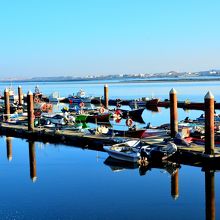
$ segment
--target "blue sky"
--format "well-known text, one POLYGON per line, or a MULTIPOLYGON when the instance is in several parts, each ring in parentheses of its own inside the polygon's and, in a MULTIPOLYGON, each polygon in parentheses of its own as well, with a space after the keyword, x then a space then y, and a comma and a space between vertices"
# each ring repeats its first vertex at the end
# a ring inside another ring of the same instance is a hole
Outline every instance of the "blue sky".
POLYGON ((220 0, 186 0, 182 1, 174 0, 48 0, 0 0, 0 76, 5 77, 63 76, 76 76, 92 74, 148 73, 172 71, 196 71, 209 69, 220 68, 219 52, 220 48, 220 31, 219 27, 220 17, 220 0))

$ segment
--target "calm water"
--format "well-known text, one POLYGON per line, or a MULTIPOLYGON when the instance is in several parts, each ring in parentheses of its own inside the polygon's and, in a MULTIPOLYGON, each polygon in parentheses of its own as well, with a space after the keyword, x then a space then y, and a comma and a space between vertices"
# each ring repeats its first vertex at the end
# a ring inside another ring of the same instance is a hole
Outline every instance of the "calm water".
MULTIPOLYGON (((220 219, 220 173, 203 172, 201 167, 193 167, 182 165, 180 167, 169 164, 154 165, 146 170, 141 170, 137 167, 126 166, 122 164, 116 164, 111 161, 106 153, 83 149, 72 146, 58 145, 37 142, 30 143, 23 139, 0 137, 0 196, 0 219, 129 219, 211 219, 210 213, 210 198, 213 199, 215 210, 216 219, 220 219)), ((173 83, 159 84, 155 83, 149 84, 109 84, 110 92, 110 98, 134 98, 153 95, 162 99, 167 97, 172 86, 178 91, 178 97, 183 100, 190 97, 191 100, 202 101, 206 92, 211 89, 218 102, 220 95, 220 83, 207 82, 209 83, 173 83)), ((98 96, 103 94, 103 84, 87 83, 79 85, 75 83, 39 83, 42 93, 49 94, 53 91, 60 91, 61 95, 67 96, 82 87, 90 94, 98 96)), ((155 113, 145 110, 143 116, 145 122, 150 122, 154 125, 169 122, 169 109, 161 109, 160 113, 155 113)), ((194 118, 200 115, 202 111, 192 111, 186 112, 179 108, 179 120, 187 116, 194 118)), ((22 85, 24 91, 33 90, 36 83, 22 85)), ((9 85, 1 83, 0 92, 9 85)), ((17 88, 16 84, 12 85, 17 88)))

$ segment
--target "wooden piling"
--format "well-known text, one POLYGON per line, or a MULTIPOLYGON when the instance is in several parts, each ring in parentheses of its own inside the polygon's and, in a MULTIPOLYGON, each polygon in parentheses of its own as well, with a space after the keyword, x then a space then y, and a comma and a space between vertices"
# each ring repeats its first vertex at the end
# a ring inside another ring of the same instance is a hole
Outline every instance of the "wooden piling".
POLYGON ((11 137, 8 137, 7 135, 6 140, 7 153, 7 157, 10 162, 12 159, 12 142, 11 137))
POLYGON ((36 167, 36 162, 35 147, 35 143, 31 141, 29 143, 29 158, 30 172, 30 176, 33 182, 35 182, 37 180, 36 167))
POLYGON ((21 106, 23 103, 23 99, 22 88, 19 84, 18 89, 18 104, 21 106))
POLYGON ((7 121, 10 117, 10 104, 9 95, 9 91, 7 87, 4 91, 4 98, 5 108, 5 112, 6 116, 3 118, 7 121))
POLYGON ((108 86, 106 83, 104 86, 104 102, 105 108, 109 109, 108 108, 109 98, 109 91, 108 86))
POLYGON ((206 209, 206 220, 215 220, 215 175, 214 171, 206 170, 205 173, 205 191, 206 209))
POLYGON ((175 89, 173 87, 170 92, 170 123, 171 137, 175 137, 175 136, 178 131, 178 116, 177 99, 177 93, 175 89))
POLYGON ((205 105, 205 154, 212 155, 214 154, 214 148, 215 144, 214 139, 214 97, 211 92, 208 92, 205 97, 204 99, 205 105))
POLYGON ((178 179, 178 175, 179 169, 177 169, 177 171, 172 175, 171 176, 171 195, 175 200, 178 199, 179 195, 179 186, 178 182, 179 183, 178 179))
POLYGON ((27 95, 27 103, 28 119, 28 129, 29 131, 33 131, 34 127, 34 107, 33 98, 33 94, 30 90, 27 95))

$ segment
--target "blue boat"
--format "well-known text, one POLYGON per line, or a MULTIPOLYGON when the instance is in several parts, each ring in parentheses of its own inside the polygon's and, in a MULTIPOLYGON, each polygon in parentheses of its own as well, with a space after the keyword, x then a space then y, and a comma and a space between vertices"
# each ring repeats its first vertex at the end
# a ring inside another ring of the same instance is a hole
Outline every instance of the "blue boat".
POLYGON ((78 94, 74 95, 74 94, 69 96, 68 99, 70 104, 75 103, 75 104, 86 103, 91 103, 91 101, 92 97, 87 97, 85 91, 81 89, 76 93, 78 94))

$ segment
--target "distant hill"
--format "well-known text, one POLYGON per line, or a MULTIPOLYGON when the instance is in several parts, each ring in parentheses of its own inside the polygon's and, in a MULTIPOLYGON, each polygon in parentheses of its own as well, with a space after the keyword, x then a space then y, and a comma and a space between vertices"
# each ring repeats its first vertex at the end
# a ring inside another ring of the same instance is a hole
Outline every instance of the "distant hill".
POLYGON ((109 80, 121 80, 123 81, 127 79, 132 80, 132 79, 136 80, 141 79, 139 80, 163 79, 167 79, 165 80, 172 79, 178 80, 185 79, 206 79, 216 77, 220 77, 220 70, 207 70, 209 71, 189 72, 180 72, 172 71, 161 73, 147 73, 133 74, 103 75, 90 75, 82 77, 68 76, 62 76, 44 77, 20 78, 6 78, 1 80, 4 81, 25 81, 29 82, 34 81, 32 82, 38 81, 36 82, 43 81, 50 81, 54 82, 61 81, 80 81, 109 80))

